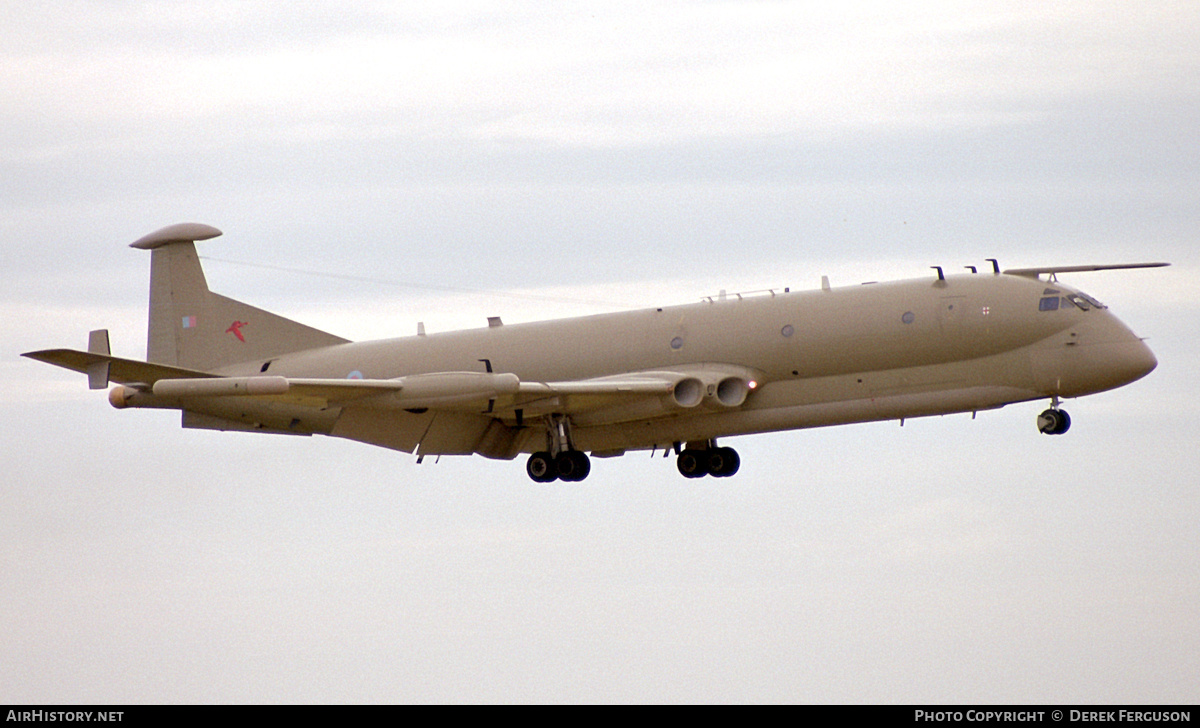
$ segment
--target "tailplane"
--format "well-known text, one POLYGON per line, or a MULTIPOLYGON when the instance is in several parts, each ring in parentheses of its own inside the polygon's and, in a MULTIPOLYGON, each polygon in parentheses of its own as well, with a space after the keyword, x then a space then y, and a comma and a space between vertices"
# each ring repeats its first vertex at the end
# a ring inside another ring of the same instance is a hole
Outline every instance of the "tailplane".
POLYGON ((222 235, 221 231, 211 226, 195 223, 182 223, 161 229, 134 242, 131 247, 152 250, 147 357, 149 362, 196 370, 209 371, 240 362, 269 359, 286 353, 346 343, 347 340, 212 292, 208 288, 194 243, 222 235))

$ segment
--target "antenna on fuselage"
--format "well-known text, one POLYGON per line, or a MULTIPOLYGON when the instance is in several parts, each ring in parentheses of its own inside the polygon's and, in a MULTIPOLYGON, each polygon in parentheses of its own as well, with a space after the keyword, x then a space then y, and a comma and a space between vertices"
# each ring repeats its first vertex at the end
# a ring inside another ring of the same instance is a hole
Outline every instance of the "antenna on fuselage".
POLYGON ((945 281, 945 276, 943 270, 941 266, 930 266, 938 272, 938 277, 939 281, 945 281))
POLYGON ((963 266, 970 270, 972 274, 977 274, 977 270, 976 266, 970 265, 963 266))
POLYGON ((995 276, 996 275, 1000 275, 1001 272, 998 264, 998 260, 994 258, 989 258, 984 260, 986 260, 992 263, 995 276))

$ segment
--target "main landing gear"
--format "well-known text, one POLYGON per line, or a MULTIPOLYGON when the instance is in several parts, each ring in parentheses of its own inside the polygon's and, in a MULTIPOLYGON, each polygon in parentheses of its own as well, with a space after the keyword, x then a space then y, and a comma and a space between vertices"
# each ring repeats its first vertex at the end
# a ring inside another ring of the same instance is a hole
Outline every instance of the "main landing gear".
POLYGON ((1040 432, 1044 434, 1061 435, 1069 430, 1071 423, 1071 418, 1065 410, 1060 409, 1058 397, 1054 397, 1051 404, 1050 408, 1044 411, 1038 416, 1037 425, 1040 432))
POLYGON ((678 453, 677 460, 677 468, 682 475, 687 478, 698 478, 710 475, 717 477, 729 477, 736 473, 740 466, 740 458, 735 450, 729 447, 716 447, 711 445, 698 448, 689 447, 678 453))
POLYGON ((560 451, 556 457, 548 451, 535 452, 528 459, 526 468, 529 476, 535 482, 544 483, 560 480, 568 482, 575 482, 584 480, 590 472, 590 459, 586 453, 576 450, 560 451))
POLYGON ((570 431, 571 427, 570 419, 563 415, 549 415, 546 419, 547 450, 531 453, 526 466, 527 473, 534 482, 545 483, 560 480, 567 482, 576 482, 584 480, 591 471, 590 459, 585 452, 574 449, 570 431))

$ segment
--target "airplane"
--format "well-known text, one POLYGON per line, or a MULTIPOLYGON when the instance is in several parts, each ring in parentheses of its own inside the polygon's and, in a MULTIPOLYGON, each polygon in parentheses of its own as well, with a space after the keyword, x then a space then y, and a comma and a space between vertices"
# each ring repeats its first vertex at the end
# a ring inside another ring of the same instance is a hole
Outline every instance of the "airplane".
POLYGON ((144 236, 130 245, 151 252, 147 361, 113 357, 107 329, 91 331, 87 350, 51 349, 22 355, 88 375, 90 389, 108 389, 112 407, 178 409, 184 428, 339 437, 424 456, 477 454, 507 461, 527 452, 526 472, 534 482, 578 482, 589 476, 592 460, 636 451, 675 453, 677 470, 687 478, 732 476, 740 467, 739 453, 717 440, 746 434, 980 411, 1049 398, 1049 407, 1036 417, 1039 432, 1061 436, 1072 423, 1060 400, 1121 387, 1150 373, 1158 363, 1148 346, 1096 299, 1057 280, 1058 274, 1166 266, 1163 262, 1002 269, 994 258, 989 272, 946 275, 940 265, 926 278, 834 288, 824 276, 819 290, 774 289, 709 297, 697 303, 508 326, 497 316, 478 329, 429 334, 366 342, 353 342, 210 291, 194 244, 223 234, 209 225, 180 222, 144 236))

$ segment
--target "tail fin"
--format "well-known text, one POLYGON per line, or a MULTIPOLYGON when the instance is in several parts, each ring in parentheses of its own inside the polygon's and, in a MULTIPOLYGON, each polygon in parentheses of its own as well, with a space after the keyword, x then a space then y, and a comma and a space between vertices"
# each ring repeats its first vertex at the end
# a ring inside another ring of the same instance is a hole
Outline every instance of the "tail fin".
POLYGON ((161 229, 134 242, 131 247, 152 250, 147 357, 149 362, 206 371, 245 361, 262 360, 292 352, 344 343, 344 339, 209 291, 193 242, 222 235, 216 228, 198 223, 182 223, 161 229))

